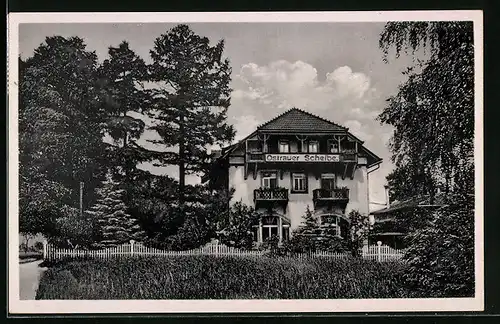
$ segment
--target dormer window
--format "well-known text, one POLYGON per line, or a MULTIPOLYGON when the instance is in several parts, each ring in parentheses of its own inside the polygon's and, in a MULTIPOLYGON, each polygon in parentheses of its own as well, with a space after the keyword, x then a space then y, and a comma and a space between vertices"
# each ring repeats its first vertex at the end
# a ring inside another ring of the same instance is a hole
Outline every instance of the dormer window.
POLYGON ((279 152, 282 153, 288 153, 290 152, 290 148, 289 143, 288 141, 280 141, 279 144, 279 152))
POLYGON ((308 152, 311 153, 318 153, 319 151, 319 145, 318 141, 310 141, 308 147, 308 152))

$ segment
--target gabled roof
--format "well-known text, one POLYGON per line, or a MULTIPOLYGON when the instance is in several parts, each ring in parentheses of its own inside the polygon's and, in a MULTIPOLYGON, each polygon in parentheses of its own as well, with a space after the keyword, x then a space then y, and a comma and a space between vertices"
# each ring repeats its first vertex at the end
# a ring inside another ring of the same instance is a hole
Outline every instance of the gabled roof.
POLYGON ((389 206, 389 208, 385 208, 375 211, 374 211, 369 214, 375 215, 379 215, 386 214, 403 210, 407 209, 420 208, 437 208, 442 207, 446 205, 447 197, 444 193, 440 193, 435 195, 433 204, 430 204, 430 197, 427 195, 422 195, 415 197, 402 201, 396 201, 389 206))
POLYGON ((258 127, 257 130, 262 131, 285 132, 301 132, 305 133, 310 132, 344 132, 348 129, 332 122, 297 108, 292 108, 263 124, 258 127))
POLYGON ((261 131, 276 133, 291 133, 295 132, 306 133, 323 133, 340 132, 348 135, 361 144, 360 153, 364 154, 368 159, 368 167, 370 167, 381 163, 382 159, 368 149, 363 145, 363 141, 348 132, 349 128, 339 125, 328 120, 294 107, 288 110, 267 122, 258 126, 256 130, 236 143, 222 149, 221 155, 221 159, 225 158, 233 151, 239 147, 249 138, 261 131))

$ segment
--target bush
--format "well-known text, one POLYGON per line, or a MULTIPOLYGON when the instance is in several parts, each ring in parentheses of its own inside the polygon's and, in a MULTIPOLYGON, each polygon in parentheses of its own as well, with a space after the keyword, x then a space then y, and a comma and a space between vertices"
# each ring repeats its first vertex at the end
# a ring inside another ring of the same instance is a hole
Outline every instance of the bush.
POLYGON ((438 297, 469 297, 474 296, 474 213, 473 199, 453 198, 449 206, 441 209, 433 213, 432 220, 425 226, 408 235, 409 246, 404 258, 409 264, 404 276, 406 283, 410 288, 422 294, 438 297))
POLYGON ((381 263, 358 259, 337 260, 325 258, 309 258, 305 259, 285 258, 247 257, 180 256, 164 258, 152 257, 105 260, 81 260, 56 264, 43 274, 36 299, 225 299, 299 299, 372 298, 403 298, 409 296, 409 292, 403 289, 401 275, 405 265, 398 263, 381 263))
POLYGON ((227 246, 244 249, 252 249, 253 243, 252 226, 258 223, 259 216, 252 207, 244 204, 240 201, 231 206, 229 213, 229 218, 219 236, 220 241, 227 246))

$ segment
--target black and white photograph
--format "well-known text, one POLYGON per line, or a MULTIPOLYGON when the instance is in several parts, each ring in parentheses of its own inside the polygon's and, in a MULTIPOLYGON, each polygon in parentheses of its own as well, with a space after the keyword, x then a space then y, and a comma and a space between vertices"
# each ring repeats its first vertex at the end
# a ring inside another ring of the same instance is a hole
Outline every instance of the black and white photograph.
POLYGON ((247 13, 10 14, 9 21, 8 93, 9 271, 9 309, 10 313, 259 312, 483 311, 482 95, 482 11, 396 12, 369 12, 247 13))

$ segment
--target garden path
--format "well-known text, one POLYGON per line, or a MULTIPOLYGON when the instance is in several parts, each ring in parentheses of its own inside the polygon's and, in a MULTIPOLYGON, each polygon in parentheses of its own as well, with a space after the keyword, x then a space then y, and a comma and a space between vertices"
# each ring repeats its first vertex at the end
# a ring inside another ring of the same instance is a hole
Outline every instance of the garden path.
POLYGON ((20 275, 19 280, 19 290, 20 300, 34 300, 36 295, 41 275, 48 268, 38 267, 44 260, 38 260, 33 262, 20 263, 19 266, 20 275))

